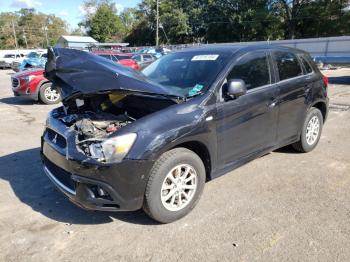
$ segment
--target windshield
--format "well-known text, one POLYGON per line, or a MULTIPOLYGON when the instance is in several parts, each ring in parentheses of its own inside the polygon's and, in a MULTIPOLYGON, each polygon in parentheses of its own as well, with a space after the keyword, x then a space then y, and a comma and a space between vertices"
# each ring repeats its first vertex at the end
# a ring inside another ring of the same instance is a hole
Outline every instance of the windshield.
POLYGON ((174 91, 179 92, 183 95, 189 97, 205 92, 215 80, 217 76, 227 63, 231 54, 228 53, 220 52, 207 53, 201 52, 192 53, 186 52, 184 53, 178 53, 170 54, 154 62, 143 70, 142 73, 150 79, 155 82, 174 91))

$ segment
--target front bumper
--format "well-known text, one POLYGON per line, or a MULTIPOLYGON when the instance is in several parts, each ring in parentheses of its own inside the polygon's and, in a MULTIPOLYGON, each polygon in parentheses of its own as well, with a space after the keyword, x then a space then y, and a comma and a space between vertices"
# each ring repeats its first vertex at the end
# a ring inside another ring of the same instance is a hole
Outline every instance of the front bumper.
POLYGON ((61 191, 75 204, 86 209, 106 211, 131 211, 140 209, 142 207, 145 190, 149 172, 154 162, 145 160, 124 160, 120 163, 107 165, 88 158, 77 150, 74 142, 73 146, 71 134, 68 135, 66 143, 62 140, 63 136, 53 143, 50 135, 46 131, 42 138, 41 154, 45 173, 56 186, 61 191), (62 149, 65 143, 66 149, 62 149))
POLYGON ((27 97, 33 100, 37 101, 38 99, 38 89, 36 88, 35 92, 31 92, 30 83, 26 83, 24 84, 20 82, 23 82, 19 79, 14 77, 11 78, 12 89, 14 96, 20 96, 27 97))
POLYGON ((11 68, 11 64, 4 61, 0 61, 0 68, 11 68))

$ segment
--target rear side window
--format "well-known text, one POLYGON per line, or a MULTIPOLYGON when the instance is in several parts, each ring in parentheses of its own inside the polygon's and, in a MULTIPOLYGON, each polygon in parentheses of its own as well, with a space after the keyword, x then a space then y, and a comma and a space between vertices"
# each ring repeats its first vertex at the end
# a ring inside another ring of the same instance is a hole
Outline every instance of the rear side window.
POLYGON ((232 69, 227 78, 228 80, 233 79, 240 79, 244 81, 248 90, 251 89, 270 84, 271 83, 270 76, 270 72, 269 67, 268 58, 265 52, 261 51, 262 52, 254 52, 246 55, 241 58, 238 62, 232 69))
POLYGON ((312 73, 313 71, 313 70, 310 65, 306 58, 302 56, 300 56, 300 59, 304 67, 307 74, 312 73))
POLYGON ((275 57, 278 69, 280 80, 280 81, 291 78, 299 76, 303 74, 302 71, 301 67, 297 58, 293 53, 287 52, 275 52, 275 57))

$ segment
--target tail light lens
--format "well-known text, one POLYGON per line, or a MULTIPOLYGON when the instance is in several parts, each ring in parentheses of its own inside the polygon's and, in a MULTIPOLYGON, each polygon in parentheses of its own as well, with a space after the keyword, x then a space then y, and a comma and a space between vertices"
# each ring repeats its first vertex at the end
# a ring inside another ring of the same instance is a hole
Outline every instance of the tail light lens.
POLYGON ((328 87, 329 81, 329 80, 327 76, 323 76, 323 80, 326 88, 328 87))
POLYGON ((135 62, 132 66, 133 69, 136 70, 140 70, 140 66, 135 62))

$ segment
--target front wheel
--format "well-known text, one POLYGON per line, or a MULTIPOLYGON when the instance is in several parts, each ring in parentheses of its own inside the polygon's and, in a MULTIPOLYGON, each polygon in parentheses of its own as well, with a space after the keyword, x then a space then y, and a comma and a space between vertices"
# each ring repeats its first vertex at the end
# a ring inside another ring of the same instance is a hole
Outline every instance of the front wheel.
POLYGON ((42 85, 40 89, 39 94, 41 101, 46 104, 55 104, 59 102, 60 100, 60 94, 56 88, 53 88, 51 83, 47 83, 43 85, 42 85))
POLYGON ((295 149, 300 152, 308 152, 314 149, 317 145, 319 141, 321 134, 323 126, 323 117, 321 112, 319 109, 312 107, 308 112, 303 125, 300 140, 292 145, 294 149, 295 149))
POLYGON ((163 154, 155 163, 153 167, 147 184, 143 209, 151 217, 161 223, 169 223, 181 218, 190 212, 196 205, 202 193, 204 187, 206 175, 203 163, 197 154, 185 148, 175 148, 163 154))

